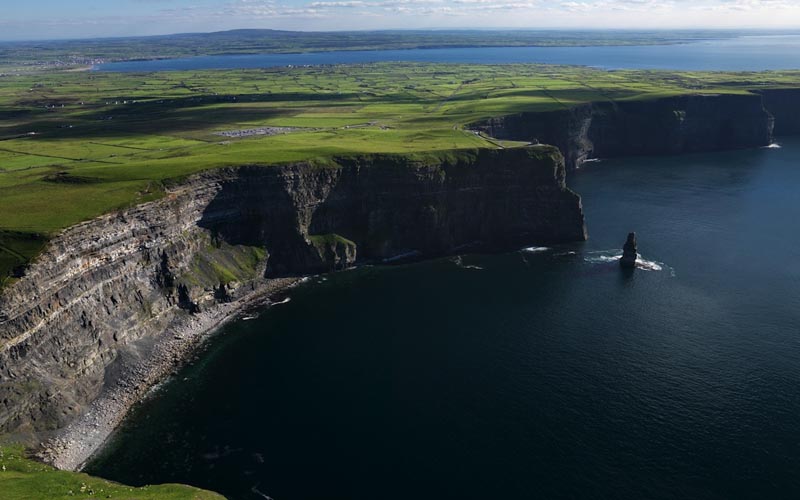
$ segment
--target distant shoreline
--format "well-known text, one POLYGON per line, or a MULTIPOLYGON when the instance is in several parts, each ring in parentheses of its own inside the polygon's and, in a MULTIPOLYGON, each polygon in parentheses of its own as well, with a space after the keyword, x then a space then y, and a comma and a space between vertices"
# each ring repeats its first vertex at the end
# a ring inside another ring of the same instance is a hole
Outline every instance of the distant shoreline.
POLYGON ((188 33, 168 35, 0 42, 0 66, 20 66, 32 69, 62 68, 118 62, 148 61, 201 56, 282 55, 316 54, 337 51, 359 51, 465 49, 511 47, 545 48, 554 47, 570 47, 574 48, 677 45, 700 41, 728 39, 746 35, 783 34, 800 33, 793 31, 748 30, 744 31, 703 29, 680 30, 529 29, 448 29, 444 30, 394 30, 314 32, 267 30, 237 30, 209 33, 188 33))
POLYGON ((93 71, 107 73, 146 73, 184 71, 264 70, 274 68, 353 66, 391 63, 469 65, 537 65, 587 67, 609 70, 638 70, 756 72, 760 71, 800 69, 800 61, 796 54, 796 48, 800 42, 800 35, 754 36, 690 38, 659 40, 652 43, 623 43, 527 44, 509 42, 505 44, 423 45, 412 47, 339 47, 309 50, 283 51, 265 51, 258 53, 243 53, 237 52, 167 56, 150 58, 137 57, 94 64, 93 71), (749 53, 749 57, 742 57, 742 52, 749 53))

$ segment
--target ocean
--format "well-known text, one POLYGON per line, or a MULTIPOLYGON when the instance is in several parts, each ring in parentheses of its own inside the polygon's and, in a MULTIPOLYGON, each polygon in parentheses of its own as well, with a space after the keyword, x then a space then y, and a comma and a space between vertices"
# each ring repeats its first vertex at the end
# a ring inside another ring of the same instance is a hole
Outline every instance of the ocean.
POLYGON ((215 490, 235 500, 374 499, 443 498, 562 499, 771 499, 800 497, 800 233, 800 139, 786 139, 776 148, 669 157, 616 159, 590 163, 569 175, 568 184, 583 196, 591 240, 582 244, 521 249, 501 255, 465 255, 406 265, 361 268, 310 280, 292 292, 288 303, 259 311, 256 318, 232 323, 210 341, 203 354, 139 406, 88 469, 90 473, 136 485, 177 481, 215 490), (615 261, 629 231, 637 231, 641 268, 626 274, 615 261))

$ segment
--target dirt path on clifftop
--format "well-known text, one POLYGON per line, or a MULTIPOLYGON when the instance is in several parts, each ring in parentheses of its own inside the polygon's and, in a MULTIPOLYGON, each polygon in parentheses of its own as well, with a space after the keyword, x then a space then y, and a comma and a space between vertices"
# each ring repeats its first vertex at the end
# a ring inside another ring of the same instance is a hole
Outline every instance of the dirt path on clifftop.
POLYGON ((154 339, 151 353, 140 362, 124 364, 115 380, 108 383, 99 396, 91 404, 84 414, 58 433, 56 437, 42 444, 38 457, 59 469, 76 471, 82 469, 93 455, 104 445, 134 405, 143 399, 154 386, 164 381, 187 360, 190 354, 194 352, 208 336, 248 308, 269 302, 269 297, 298 283, 298 278, 271 279, 246 296, 234 302, 219 305, 210 310, 183 318, 154 339))

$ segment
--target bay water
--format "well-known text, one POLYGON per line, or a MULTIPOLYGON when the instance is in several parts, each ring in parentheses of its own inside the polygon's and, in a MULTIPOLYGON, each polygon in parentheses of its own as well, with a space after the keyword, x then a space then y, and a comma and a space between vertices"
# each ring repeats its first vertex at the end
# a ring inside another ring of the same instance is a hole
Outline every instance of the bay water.
POLYGON ((100 64, 94 68, 99 71, 140 72, 217 69, 245 69, 287 66, 346 64, 360 64, 392 61, 438 63, 495 64, 536 63, 591 66, 606 69, 657 69, 707 71, 751 71, 800 69, 800 35, 767 35, 704 40, 672 45, 620 46, 450 48, 426 49, 354 51, 336 51, 308 53, 227 55, 203 56, 171 59, 115 62, 100 64))

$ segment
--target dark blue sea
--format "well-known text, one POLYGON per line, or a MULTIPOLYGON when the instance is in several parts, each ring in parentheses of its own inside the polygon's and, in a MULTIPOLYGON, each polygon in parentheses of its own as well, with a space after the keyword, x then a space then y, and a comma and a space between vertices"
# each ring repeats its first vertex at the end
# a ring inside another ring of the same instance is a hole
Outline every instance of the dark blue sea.
POLYGON ((590 66, 607 69, 652 69, 754 71, 788 69, 800 69, 800 35, 776 35, 772 36, 745 36, 734 38, 707 40, 683 44, 652 46, 574 47, 517 47, 461 48, 362 51, 340 51, 313 53, 203 56, 197 57, 161 60, 106 63, 95 67, 100 71, 142 72, 186 70, 259 68, 294 65, 353 64, 388 61, 493 64, 540 63, 590 66))
POLYGON ((432 499, 800 499, 800 139, 788 139, 778 148, 699 155, 592 162, 568 178, 570 185, 583 196, 591 239, 585 244, 523 249, 500 255, 469 255, 395 267, 368 267, 312 280, 294 291, 288 303, 260 311, 256 319, 232 323, 210 342, 204 355, 137 408, 107 448, 89 467, 91 473, 133 484, 181 482, 216 490, 233 499, 317 500, 432 499), (632 274, 623 274, 615 260, 629 230, 638 232, 643 265, 632 274))

